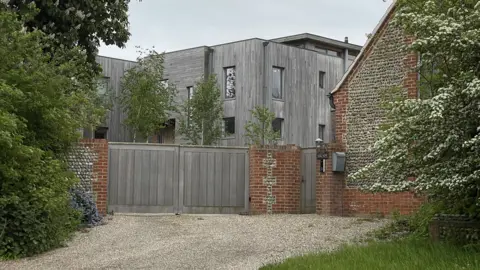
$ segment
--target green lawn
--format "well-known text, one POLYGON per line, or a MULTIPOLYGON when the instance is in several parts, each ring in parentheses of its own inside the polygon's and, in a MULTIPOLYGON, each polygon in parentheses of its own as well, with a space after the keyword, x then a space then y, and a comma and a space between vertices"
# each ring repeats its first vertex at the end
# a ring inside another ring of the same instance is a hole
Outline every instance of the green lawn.
POLYGON ((369 244, 366 246, 351 246, 345 247, 336 252, 315 254, 289 259, 283 263, 278 265, 269 265, 262 268, 262 270, 275 269, 327 269, 370 270, 383 269, 420 270, 433 269, 437 270, 470 269, 480 269, 480 253, 446 245, 438 244, 433 244, 425 242, 403 240, 405 241, 388 242, 377 242, 369 244))

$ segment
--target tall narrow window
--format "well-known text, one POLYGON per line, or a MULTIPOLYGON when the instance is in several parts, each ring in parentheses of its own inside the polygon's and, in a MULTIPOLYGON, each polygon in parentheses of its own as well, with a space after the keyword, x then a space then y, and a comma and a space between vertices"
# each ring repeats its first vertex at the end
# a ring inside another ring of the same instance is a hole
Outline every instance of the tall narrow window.
POLYGON ((188 88, 187 86, 187 93, 189 101, 191 98, 192 100, 192 98, 194 94, 194 88, 193 86, 189 86, 188 88))
POLYGON ((229 137, 235 134, 235 118, 233 117, 227 117, 229 118, 224 118, 224 129, 223 136, 225 137, 229 137))
POLYGON ((273 67, 273 73, 272 80, 273 78, 272 85, 272 97, 275 99, 282 99, 283 97, 283 68, 277 67, 273 67))
POLYGON ((324 135, 325 125, 320 124, 318 127, 318 138, 323 139, 321 140, 325 141, 324 139, 324 135))
POLYGON ((274 132, 279 132, 281 138, 283 138, 283 119, 279 118, 275 118, 272 122, 272 128, 274 132))
POLYGON ((319 74, 319 87, 322 89, 326 88, 325 87, 325 73, 324 71, 320 71, 319 74))
POLYGON ((225 98, 227 99, 236 97, 236 76, 235 67, 228 67, 224 69, 225 71, 225 98))
POLYGON ((108 77, 104 77, 99 79, 98 78, 97 85, 97 92, 99 96, 105 96, 107 93, 108 88, 109 84, 109 79, 108 77))

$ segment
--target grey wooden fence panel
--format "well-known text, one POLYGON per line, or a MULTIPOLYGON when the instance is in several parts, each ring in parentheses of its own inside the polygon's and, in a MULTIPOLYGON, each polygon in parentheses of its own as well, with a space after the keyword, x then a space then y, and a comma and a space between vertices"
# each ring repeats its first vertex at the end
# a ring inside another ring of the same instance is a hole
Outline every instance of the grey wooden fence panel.
POLYGON ((303 149, 301 159, 302 180, 301 197, 302 213, 316 213, 316 149, 303 149))
POLYGON ((216 148, 194 147, 182 147, 180 151, 180 176, 180 188, 183 183, 183 200, 180 206, 181 212, 188 213, 237 213, 245 211, 248 207, 248 203, 245 199, 246 185, 248 181, 248 168, 246 168, 248 156, 247 149, 241 148, 216 148))
POLYGON ((110 161, 109 164, 109 187, 108 196, 109 200, 108 209, 117 212, 132 212, 163 213, 174 212, 175 208, 175 202, 174 198, 175 188, 175 180, 176 158, 178 155, 178 147, 163 147, 158 145, 128 144, 109 144, 109 151, 110 161))
POLYGON ((109 200, 108 209, 117 212, 174 213, 239 213, 248 209, 248 187, 249 183, 248 152, 247 148, 203 147, 173 146, 154 144, 112 143, 109 146, 109 200))

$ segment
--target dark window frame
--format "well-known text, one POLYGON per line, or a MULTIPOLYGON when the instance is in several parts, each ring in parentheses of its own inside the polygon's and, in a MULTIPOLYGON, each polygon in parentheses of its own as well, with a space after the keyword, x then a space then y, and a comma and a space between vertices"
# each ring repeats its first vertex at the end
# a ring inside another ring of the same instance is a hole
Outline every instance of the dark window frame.
POLYGON ((272 66, 272 98, 276 100, 284 100, 285 93, 284 88, 285 77, 284 73, 285 69, 284 67, 276 66, 272 66), (274 95, 273 88, 275 77, 273 74, 275 73, 274 70, 279 70, 280 72, 280 82, 279 97, 275 97, 274 95))
POLYGON ((224 117, 223 120, 223 127, 222 131, 224 139, 225 138, 230 138, 235 136, 236 129, 235 126, 235 117, 224 117), (234 132, 229 132, 226 130, 230 127, 234 129, 229 131, 233 131, 234 132), (234 125, 228 125, 227 122, 230 121, 232 121, 229 123, 234 125))
POLYGON ((320 90, 321 89, 325 89, 325 82, 326 72, 324 71, 319 71, 319 75, 318 80, 320 90))
POLYGON ((318 138, 322 139, 325 143, 325 125, 323 124, 319 124, 318 127, 318 138))
POLYGON ((282 118, 275 118, 272 122, 272 130, 275 131, 276 131, 275 128, 275 124, 274 126, 275 121, 279 121, 280 123, 279 132, 280 130, 280 138, 283 139, 284 133, 284 119, 282 118))
POLYGON ((225 80, 224 87, 224 97, 226 100, 235 99, 236 97, 236 89, 237 91, 236 84, 236 66, 227 66, 229 67, 224 67, 224 82, 225 80), (228 81, 228 69, 233 69, 234 76, 233 85, 233 97, 227 95, 228 85, 227 87, 228 81))

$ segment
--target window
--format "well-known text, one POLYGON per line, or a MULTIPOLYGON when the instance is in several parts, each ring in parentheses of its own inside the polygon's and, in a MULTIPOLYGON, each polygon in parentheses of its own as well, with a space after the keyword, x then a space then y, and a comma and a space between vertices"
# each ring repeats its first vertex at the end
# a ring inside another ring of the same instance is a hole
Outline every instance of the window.
POLYGON ((283 119, 279 118, 275 118, 272 122, 272 128, 274 132, 279 132, 282 139, 283 135, 283 119))
POLYGON ((272 79, 273 77, 272 88, 272 97, 276 99, 282 99, 283 97, 283 68, 275 67, 273 67, 273 74, 272 79))
POLYGON ((321 140, 325 141, 324 136, 325 125, 320 124, 318 127, 318 138, 323 139, 321 140))
POLYGON ((97 85, 97 92, 99 96, 103 96, 107 94, 107 91, 109 83, 109 79, 108 77, 104 77, 99 79, 98 78, 97 85))
POLYGON ((325 73, 324 71, 320 71, 319 74, 319 87, 322 89, 326 88, 325 87, 325 73))
POLYGON ((107 135, 108 127, 97 127, 94 133, 94 138, 97 139, 106 139, 107 137, 107 135))
POLYGON ((228 118, 224 118, 224 128, 223 133, 224 137, 228 137, 234 134, 235 134, 235 119, 234 117, 230 117, 228 118))
POLYGON ((327 49, 317 46, 315 46, 315 50, 322 53, 327 54, 327 49))
POLYGON ((327 50, 327 54, 333 56, 339 56, 339 53, 336 51, 331 50, 327 50))
POLYGON ((187 94, 188 100, 192 99, 192 98, 194 94, 194 88, 193 86, 189 86, 188 88, 187 86, 187 94))
POLYGON ((228 67, 224 69, 225 71, 225 98, 229 99, 230 98, 235 98, 236 96, 236 78, 235 67, 228 67))

